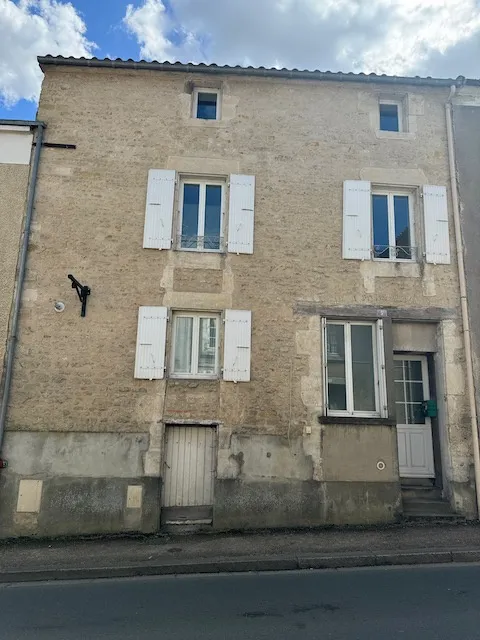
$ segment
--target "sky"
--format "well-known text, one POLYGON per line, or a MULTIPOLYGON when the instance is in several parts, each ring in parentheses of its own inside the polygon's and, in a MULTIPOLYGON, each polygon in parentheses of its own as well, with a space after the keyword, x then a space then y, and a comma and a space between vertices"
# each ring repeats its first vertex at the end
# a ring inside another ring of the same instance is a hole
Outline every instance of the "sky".
POLYGON ((53 55, 191 62, 356 72, 428 76, 454 78, 460 75, 472 78, 480 78, 480 0, 134 0, 130 2, 113 0, 0 0, 0 118, 34 119, 42 80, 36 56, 49 54, 53 55))

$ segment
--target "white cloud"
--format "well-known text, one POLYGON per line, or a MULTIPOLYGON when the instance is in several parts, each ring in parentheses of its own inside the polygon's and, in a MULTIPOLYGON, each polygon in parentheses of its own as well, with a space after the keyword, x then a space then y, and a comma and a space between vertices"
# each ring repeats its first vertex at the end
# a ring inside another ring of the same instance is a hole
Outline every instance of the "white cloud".
POLYGON ((150 60, 172 61, 176 60, 179 54, 192 61, 202 61, 201 44, 193 32, 186 30, 182 24, 174 21, 167 11, 161 0, 144 0, 143 4, 139 6, 128 4, 123 22, 128 32, 135 36, 140 46, 140 57, 150 60))
POLYGON ((285 67, 397 74, 427 74, 441 76, 480 76, 480 58, 478 54, 480 38, 480 0, 241 0, 170 0, 168 12, 160 0, 143 0, 143 4, 128 7, 125 23, 141 45, 141 55, 149 59, 215 62, 219 64, 244 64, 246 59, 253 65, 278 66, 279 62, 285 67))
POLYGON ((0 0, 0 102, 12 107, 19 99, 38 100, 42 76, 36 59, 37 55, 91 56, 95 45, 85 37, 86 26, 71 3, 60 2, 55 0, 20 0, 16 3, 11 0, 0 0))
POLYGON ((170 59, 172 51, 172 44, 168 39, 165 34, 169 27, 168 20, 165 8, 161 1, 155 0, 145 0, 144 4, 140 7, 135 8, 133 5, 129 4, 126 10, 126 14, 123 21, 128 31, 134 35, 140 44, 140 56, 149 59, 153 59, 166 60, 170 59))

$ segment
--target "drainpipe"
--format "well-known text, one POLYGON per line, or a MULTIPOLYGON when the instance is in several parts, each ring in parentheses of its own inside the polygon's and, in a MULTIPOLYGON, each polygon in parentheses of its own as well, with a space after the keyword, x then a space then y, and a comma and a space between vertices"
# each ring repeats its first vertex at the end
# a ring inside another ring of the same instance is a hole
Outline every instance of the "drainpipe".
POLYGON ((30 175, 23 237, 21 245, 17 276, 14 295, 13 311, 11 319, 11 324, 7 346, 4 388, 0 409, 0 454, 2 448, 6 422, 7 410, 11 387, 15 351, 17 340, 19 317, 23 287, 25 278, 28 247, 30 235, 40 155, 42 147, 45 123, 36 121, 28 124, 37 128, 36 143, 30 175))
POLYGON ((467 382, 470 410, 470 415, 473 449, 477 510, 477 518, 480 519, 480 461, 479 438, 477 420, 477 411, 474 381, 470 326, 465 271, 459 205, 459 200, 456 175, 456 164, 453 134, 452 101, 457 89, 456 85, 452 85, 449 96, 445 105, 446 113, 447 140, 453 211, 456 247, 457 264, 458 268, 464 344, 466 363, 467 382))

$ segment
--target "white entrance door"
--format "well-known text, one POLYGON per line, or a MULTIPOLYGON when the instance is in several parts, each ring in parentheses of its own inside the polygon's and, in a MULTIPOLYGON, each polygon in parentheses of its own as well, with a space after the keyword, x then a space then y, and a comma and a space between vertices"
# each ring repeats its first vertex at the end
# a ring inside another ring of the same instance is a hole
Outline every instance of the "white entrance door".
POLYGON ((435 478, 434 465, 432 431, 430 418, 424 416, 422 402, 429 399, 428 369, 426 356, 403 356, 395 355, 394 360, 398 448, 400 477, 435 478))
POLYGON ((162 521, 167 522, 180 523, 187 522, 207 522, 212 521, 214 480, 216 463, 215 446, 216 428, 191 425, 193 426, 166 426, 166 446, 164 460, 163 495, 162 504, 162 521))

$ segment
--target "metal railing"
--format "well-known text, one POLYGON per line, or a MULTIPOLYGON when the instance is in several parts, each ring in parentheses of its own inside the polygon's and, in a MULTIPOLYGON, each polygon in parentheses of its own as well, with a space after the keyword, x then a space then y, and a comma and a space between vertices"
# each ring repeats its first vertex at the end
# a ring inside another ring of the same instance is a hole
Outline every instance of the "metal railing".
POLYGON ((417 248, 412 246, 402 246, 380 245, 374 245, 372 251, 373 257, 378 259, 401 260, 417 260, 417 248))
POLYGON ((177 249, 208 251, 223 251, 224 247, 224 238, 218 235, 214 235, 200 236, 179 234, 177 237, 177 249))

